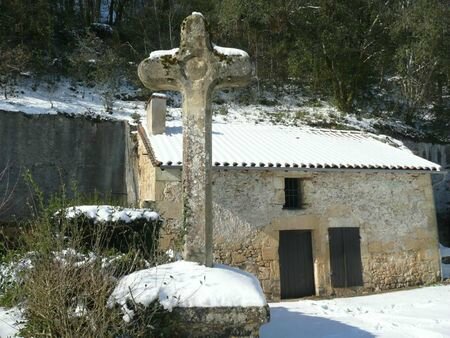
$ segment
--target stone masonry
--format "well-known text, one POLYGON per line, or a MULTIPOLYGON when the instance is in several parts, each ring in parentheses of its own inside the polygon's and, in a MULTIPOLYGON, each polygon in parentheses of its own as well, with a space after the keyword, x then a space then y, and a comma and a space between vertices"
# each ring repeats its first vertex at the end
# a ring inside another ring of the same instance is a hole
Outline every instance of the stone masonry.
MULTIPOLYGON (((214 252, 215 260, 241 268, 256 275, 259 279, 268 299, 277 300, 280 296, 280 283, 278 253, 279 230, 312 230, 312 240, 316 295, 326 295, 368 292, 435 282, 440 279, 439 256, 435 210, 429 174, 390 173, 336 172, 306 173, 302 171, 250 170, 214 170, 213 174, 214 252), (328 231, 328 227, 358 227, 360 231, 364 287, 350 290, 335 289, 331 288, 328 231), (305 207, 299 210, 284 210, 284 177, 301 177, 303 186, 305 207)), ((166 219, 166 234, 162 240, 162 246, 176 248, 179 242, 180 224, 181 169, 163 169, 141 165, 141 182, 151 179, 154 183, 153 190, 141 195, 141 199, 155 201, 158 209, 166 219)), ((141 140, 139 150, 140 159, 146 156, 141 140)))

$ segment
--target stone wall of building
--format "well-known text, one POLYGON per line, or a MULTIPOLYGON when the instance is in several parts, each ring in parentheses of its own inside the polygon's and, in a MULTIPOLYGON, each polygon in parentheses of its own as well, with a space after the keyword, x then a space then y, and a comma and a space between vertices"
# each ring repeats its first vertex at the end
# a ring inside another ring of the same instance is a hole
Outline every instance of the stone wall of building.
MULTIPOLYGON (((440 279, 439 256, 435 210, 430 175, 401 173, 327 172, 316 173, 250 170, 217 170, 213 172, 214 238, 214 250, 215 260, 241 268, 256 275, 260 281, 268 299, 277 300, 280 296, 280 277, 278 253, 279 230, 311 230, 316 291, 316 295, 347 294, 349 290, 333 289, 331 285, 328 234, 329 227, 356 227, 360 229, 364 287, 352 290, 356 292, 367 292, 434 282, 440 279), (296 210, 284 210, 284 177, 298 177, 302 179, 304 199, 303 208, 296 210)), ((182 241, 179 236, 181 232, 181 170, 152 168, 155 172, 155 204, 166 220, 166 234, 163 241, 164 246, 181 250, 182 241)))

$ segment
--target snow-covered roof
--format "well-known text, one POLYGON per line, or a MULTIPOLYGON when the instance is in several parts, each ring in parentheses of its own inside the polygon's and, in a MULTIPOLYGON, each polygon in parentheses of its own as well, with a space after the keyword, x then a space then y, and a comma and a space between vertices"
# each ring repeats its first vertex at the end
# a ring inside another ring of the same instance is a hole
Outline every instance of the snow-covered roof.
MULTIPOLYGON (((399 141, 387 137, 364 132, 320 129, 300 127, 270 126, 243 124, 235 124, 213 123, 212 141, 213 145, 212 163, 214 167, 259 168, 280 168, 292 170, 365 169, 436 171, 441 171, 441 166, 415 155, 399 141)), ((153 162, 157 165, 162 167, 182 165, 182 128, 180 121, 168 121, 165 134, 147 136, 153 162)))

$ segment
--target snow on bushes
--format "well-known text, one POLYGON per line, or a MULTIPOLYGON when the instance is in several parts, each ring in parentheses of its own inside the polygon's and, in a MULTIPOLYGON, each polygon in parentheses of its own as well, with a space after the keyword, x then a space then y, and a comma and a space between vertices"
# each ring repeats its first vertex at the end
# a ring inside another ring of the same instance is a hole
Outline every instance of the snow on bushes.
POLYGON ((138 209, 128 208, 106 205, 85 205, 81 206, 75 206, 64 209, 55 214, 56 220, 64 219, 75 225, 75 229, 81 234, 82 241, 87 248, 91 245, 94 240, 98 240, 98 236, 94 234, 99 231, 102 233, 101 240, 101 246, 107 249, 115 249, 123 253, 128 252, 131 247, 141 250, 147 258, 151 256, 156 248, 160 228, 162 221, 158 213, 149 209, 138 209))
POLYGON ((121 222, 128 223, 139 220, 154 221, 160 220, 159 214, 154 211, 147 209, 141 209, 125 208, 107 205, 85 205, 81 206, 74 206, 65 209, 65 217, 68 219, 75 219, 81 217, 85 217, 92 220, 94 223, 103 222, 121 222))

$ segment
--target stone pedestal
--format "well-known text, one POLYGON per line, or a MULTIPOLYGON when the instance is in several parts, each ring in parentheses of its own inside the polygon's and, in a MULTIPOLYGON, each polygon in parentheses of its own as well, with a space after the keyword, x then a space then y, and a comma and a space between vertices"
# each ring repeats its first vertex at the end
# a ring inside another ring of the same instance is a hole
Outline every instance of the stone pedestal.
POLYGON ((174 308, 173 312, 180 324, 178 326, 181 331, 179 333, 180 337, 259 337, 259 328, 270 320, 270 314, 269 305, 262 307, 213 307, 209 308, 205 307, 185 308, 174 308))

